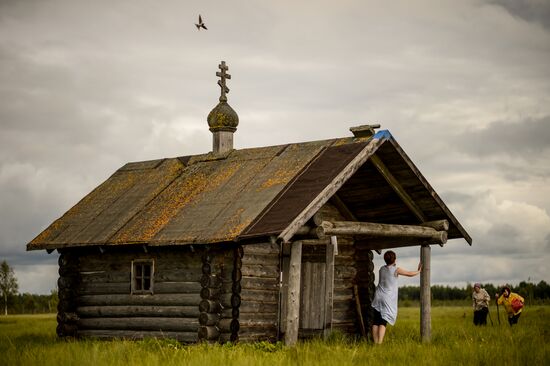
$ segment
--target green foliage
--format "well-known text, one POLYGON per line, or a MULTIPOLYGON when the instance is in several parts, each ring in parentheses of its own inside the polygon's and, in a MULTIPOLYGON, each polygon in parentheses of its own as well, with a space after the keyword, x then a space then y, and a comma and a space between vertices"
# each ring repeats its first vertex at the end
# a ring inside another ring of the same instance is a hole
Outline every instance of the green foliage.
POLYGON ((4 314, 7 315, 8 313, 8 299, 13 295, 17 294, 18 288, 17 280, 14 273, 13 268, 10 267, 8 263, 4 260, 0 265, 0 294, 2 298, 4 305, 4 314))
POLYGON ((296 347, 287 347, 279 343, 260 342, 253 344, 204 344, 184 345, 172 340, 158 340, 130 341, 62 340, 55 336, 55 315, 41 315, 0 317, 0 365, 94 365, 168 366, 177 365, 205 366, 214 365, 235 366, 336 365, 340 366, 355 365, 465 365, 469 364, 480 365, 496 364, 501 365, 539 365, 550 364, 550 306, 536 306, 526 307, 518 325, 511 329, 501 313, 501 326, 497 323, 496 310, 492 305, 490 312, 495 326, 475 327, 472 322, 472 312, 470 307, 437 307, 432 309, 432 343, 421 344, 419 333, 419 308, 401 308, 395 327, 389 327, 384 344, 379 346, 335 332, 325 341, 318 339, 298 343, 296 347))
POLYGON ((32 314, 55 313, 57 310, 57 306, 58 300, 57 291, 53 290, 50 295, 40 295, 27 293, 11 296, 8 305, 8 309, 11 314, 32 314))

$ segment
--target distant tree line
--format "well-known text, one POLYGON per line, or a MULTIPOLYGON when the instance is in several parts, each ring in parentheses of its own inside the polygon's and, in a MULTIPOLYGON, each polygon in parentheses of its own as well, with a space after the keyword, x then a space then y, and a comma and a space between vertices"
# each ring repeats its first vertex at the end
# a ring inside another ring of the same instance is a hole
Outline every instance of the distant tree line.
MULTIPOLYGON (((525 298, 528 304, 537 301, 545 301, 550 299, 550 285, 544 281, 540 281, 538 284, 522 281, 516 286, 510 286, 511 290, 525 298)), ((473 289, 473 284, 469 284, 464 288, 437 285, 431 286, 431 291, 432 299, 440 301, 453 300, 471 300, 473 289)), ((406 286, 399 288, 399 300, 420 301, 420 286, 406 286)), ((489 294, 493 298, 495 294, 501 290, 502 286, 496 286, 492 284, 482 284, 482 286, 489 294)))
POLYGON ((8 314, 29 314, 52 313, 56 313, 58 300, 57 291, 53 290, 50 295, 42 295, 26 293, 22 294, 13 295, 8 298, 8 314))

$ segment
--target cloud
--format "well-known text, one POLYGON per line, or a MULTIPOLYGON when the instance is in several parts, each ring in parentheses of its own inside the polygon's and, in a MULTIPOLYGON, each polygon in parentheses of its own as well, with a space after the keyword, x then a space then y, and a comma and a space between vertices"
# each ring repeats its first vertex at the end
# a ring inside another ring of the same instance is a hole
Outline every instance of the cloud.
MULTIPOLYGON (((216 67, 221 59, 227 60, 231 74, 229 102, 241 117, 234 144, 237 148, 272 145, 350 135, 349 126, 379 122, 391 132, 474 238, 474 248, 452 243, 445 248, 434 248, 434 258, 445 254, 448 266, 479 262, 477 258, 503 251, 499 263, 540 250, 539 242, 548 244, 546 224, 550 210, 549 87, 550 32, 539 26, 535 9, 544 14, 546 6, 530 1, 523 9, 504 1, 481 4, 477 1, 426 1, 411 6, 408 1, 382 3, 374 1, 316 2, 263 2, 252 5, 242 0, 229 3, 165 1, 160 9, 156 2, 93 2, 53 0, 46 2, 1 1, 0 11, 0 256, 6 257, 31 278, 31 266, 54 266, 55 254, 24 252, 28 241, 126 162, 201 153, 212 148, 205 118, 217 102, 216 67), (201 12, 210 30, 197 33, 194 23, 201 12), (518 241, 527 248, 524 255, 516 250, 518 241)), ((418 249, 399 251, 407 266, 415 267, 418 249)))
POLYGON ((462 146, 462 151, 471 155, 484 157, 498 155, 504 155, 508 157, 519 157, 525 159, 530 159, 540 155, 548 154, 550 151, 550 114, 541 118, 528 118, 520 122, 510 122, 498 121, 491 124, 482 129, 465 132, 457 136, 455 141, 462 146))
POLYGON ((499 6, 505 9, 513 16, 520 18, 528 22, 534 22, 539 24, 548 30, 550 30, 550 3, 545 0, 489 0, 488 3, 494 5, 499 6))
POLYGON ((19 285, 19 293, 25 293, 48 294, 57 287, 58 269, 57 260, 54 263, 38 265, 14 265, 14 272, 19 285))

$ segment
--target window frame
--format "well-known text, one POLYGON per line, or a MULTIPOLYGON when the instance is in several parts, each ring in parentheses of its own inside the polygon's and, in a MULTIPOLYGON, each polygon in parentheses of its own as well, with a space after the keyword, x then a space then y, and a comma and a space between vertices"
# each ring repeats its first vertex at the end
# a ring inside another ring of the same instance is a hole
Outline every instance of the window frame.
POLYGON ((152 259, 136 259, 132 260, 131 265, 131 294, 134 295, 154 294, 154 284, 155 264, 155 260, 151 258, 152 259), (143 288, 143 282, 144 278, 146 278, 143 274, 143 265, 149 265, 150 267, 149 284, 149 288, 145 290, 143 288), (142 272, 140 279, 141 283, 141 289, 137 289, 136 270, 136 266, 142 266, 141 272, 142 272))

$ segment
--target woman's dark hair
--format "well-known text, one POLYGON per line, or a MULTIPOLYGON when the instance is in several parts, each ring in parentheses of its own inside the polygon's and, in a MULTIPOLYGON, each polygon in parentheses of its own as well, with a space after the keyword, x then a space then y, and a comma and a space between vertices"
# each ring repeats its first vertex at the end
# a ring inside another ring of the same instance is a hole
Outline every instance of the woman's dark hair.
POLYGON ((384 260, 388 266, 392 264, 395 263, 396 257, 396 253, 390 250, 388 251, 386 251, 384 255, 384 260))
POLYGON ((509 295, 511 292, 511 288, 507 285, 503 287, 501 293, 501 295, 504 294, 504 293, 507 289, 509 295))

